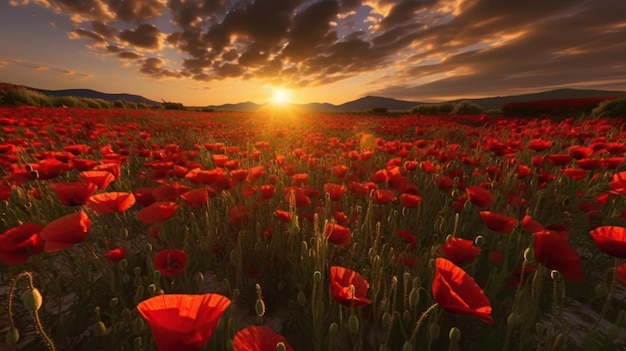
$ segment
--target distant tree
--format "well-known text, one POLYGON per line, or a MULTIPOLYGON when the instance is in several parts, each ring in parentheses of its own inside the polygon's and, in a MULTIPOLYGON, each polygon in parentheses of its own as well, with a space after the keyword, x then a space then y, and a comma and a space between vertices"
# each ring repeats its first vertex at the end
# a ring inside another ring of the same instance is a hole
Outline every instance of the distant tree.
POLYGON ((481 114, 485 112, 485 110, 483 107, 469 101, 464 100, 459 102, 455 104, 453 109, 450 114, 463 114, 467 115, 474 114, 481 114))
POLYGON ((184 110, 186 109, 184 105, 181 103, 169 102, 162 99, 162 103, 161 104, 165 109, 172 110, 184 110))
POLYGON ((592 110, 591 115, 596 118, 607 117, 626 117, 626 97, 622 98, 618 98, 613 100, 607 100, 600 103, 597 107, 592 110))

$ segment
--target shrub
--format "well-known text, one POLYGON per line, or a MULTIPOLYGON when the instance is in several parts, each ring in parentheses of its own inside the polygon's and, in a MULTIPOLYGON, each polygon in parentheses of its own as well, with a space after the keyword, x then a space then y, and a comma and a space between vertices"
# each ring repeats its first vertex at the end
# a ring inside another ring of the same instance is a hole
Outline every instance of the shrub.
POLYGON ((626 116, 626 97, 612 100, 602 101, 597 107, 592 110, 592 116, 597 118, 604 117, 622 117, 626 116))
POLYGON ((26 105, 44 107, 51 107, 53 104, 53 98, 49 96, 39 92, 26 88, 19 86, 15 86, 9 89, 4 89, 0 90, 0 92, 2 99, 2 104, 11 105, 26 105))
POLYGON ((465 101, 461 101, 456 104, 451 112, 451 114, 463 114, 461 115, 479 114, 484 113, 484 108, 474 103, 467 101, 463 100, 465 101))

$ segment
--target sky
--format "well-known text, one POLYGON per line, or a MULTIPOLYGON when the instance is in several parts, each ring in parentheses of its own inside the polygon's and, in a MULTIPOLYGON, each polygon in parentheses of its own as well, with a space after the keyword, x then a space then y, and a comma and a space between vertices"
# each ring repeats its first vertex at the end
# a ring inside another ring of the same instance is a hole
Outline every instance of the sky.
POLYGON ((626 0, 227 0, 1 0, 0 8, 0 81, 50 90, 84 88, 105 92, 137 94, 156 101, 180 102, 187 106, 202 106, 249 101, 260 103, 270 102, 277 90, 284 89, 293 103, 325 102, 339 104, 369 95, 424 102, 523 94, 561 88, 596 89, 626 91, 626 0))

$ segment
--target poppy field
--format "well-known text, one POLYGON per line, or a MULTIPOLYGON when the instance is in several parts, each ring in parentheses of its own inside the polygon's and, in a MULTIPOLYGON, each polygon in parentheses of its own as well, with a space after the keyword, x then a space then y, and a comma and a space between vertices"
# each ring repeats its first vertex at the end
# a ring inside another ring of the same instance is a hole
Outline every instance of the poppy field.
POLYGON ((378 116, 292 112, 286 109, 249 113, 26 107, 0 107, 0 294, 0 350, 266 350, 626 350, 626 135, 622 119, 502 117, 482 115, 428 116, 424 115, 378 116))

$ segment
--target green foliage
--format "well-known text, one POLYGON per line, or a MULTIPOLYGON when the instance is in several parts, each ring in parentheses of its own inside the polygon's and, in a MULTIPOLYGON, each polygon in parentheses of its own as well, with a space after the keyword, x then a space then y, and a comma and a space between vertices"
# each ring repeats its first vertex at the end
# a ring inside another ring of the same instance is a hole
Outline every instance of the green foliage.
POLYGON ((610 117, 621 117, 626 116, 626 97, 612 100, 608 100, 600 103, 597 107, 592 110, 592 116, 597 118, 610 117))
POLYGON ((18 87, 19 88, 8 89, 0 91, 0 95, 2 98, 2 104, 11 105, 24 105, 44 107, 53 107, 53 98, 39 92, 24 88, 18 87))
POLYGON ((476 104, 469 101, 463 100, 465 101, 461 101, 456 104, 451 112, 451 114, 480 114, 485 112, 484 108, 476 104))
POLYGON ((454 108, 454 104, 450 103, 437 103, 433 104, 421 104, 416 106, 412 109, 412 113, 416 114, 433 115, 446 114, 450 114, 454 108))
POLYGON ((181 103, 171 102, 163 100, 161 106, 166 109, 169 110, 186 110, 186 107, 181 103))
POLYGON ((151 109, 153 106, 143 102, 131 102, 123 100, 108 101, 108 100, 97 98, 70 96, 53 97, 40 92, 22 86, 0 83, 0 105, 11 105, 16 106, 23 105, 39 107, 74 107, 98 109, 120 108, 125 109, 151 109))

